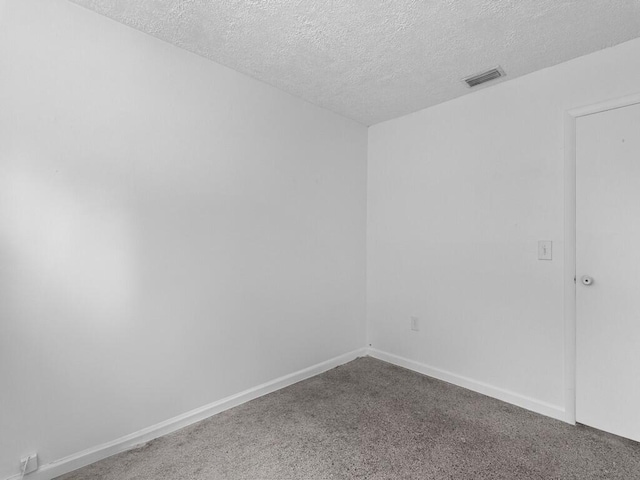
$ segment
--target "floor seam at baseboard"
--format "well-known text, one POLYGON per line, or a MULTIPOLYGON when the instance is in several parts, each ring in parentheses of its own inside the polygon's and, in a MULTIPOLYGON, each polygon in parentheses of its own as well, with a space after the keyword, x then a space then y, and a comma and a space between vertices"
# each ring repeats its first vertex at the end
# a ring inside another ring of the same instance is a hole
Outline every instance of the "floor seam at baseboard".
POLYGON ((549 417, 569 423, 566 418, 566 414, 564 408, 489 384, 444 370, 413 360, 370 347, 367 350, 367 355, 373 358, 393 364, 452 384, 505 402, 549 417))
MULTIPOLYGON (((247 402, 310 378, 363 356, 367 356, 367 348, 363 347, 332 358, 314 365, 280 377, 221 399, 111 441, 89 448, 43 465, 32 473, 25 476, 25 480, 49 480, 111 456, 133 449, 136 445, 143 444, 152 440, 171 433, 247 402)), ((21 476, 17 474, 5 478, 4 480, 20 480, 21 476)))

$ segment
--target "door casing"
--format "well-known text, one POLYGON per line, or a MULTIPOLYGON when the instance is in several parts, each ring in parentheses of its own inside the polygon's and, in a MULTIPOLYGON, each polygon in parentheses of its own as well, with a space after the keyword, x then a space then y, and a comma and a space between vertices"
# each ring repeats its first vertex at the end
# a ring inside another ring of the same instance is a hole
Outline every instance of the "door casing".
POLYGON ((599 113, 640 103, 640 93, 573 109, 566 111, 564 123, 565 129, 564 162, 564 315, 565 353, 564 357, 565 405, 565 422, 572 424, 576 424, 576 285, 576 147, 576 119, 580 117, 599 113))

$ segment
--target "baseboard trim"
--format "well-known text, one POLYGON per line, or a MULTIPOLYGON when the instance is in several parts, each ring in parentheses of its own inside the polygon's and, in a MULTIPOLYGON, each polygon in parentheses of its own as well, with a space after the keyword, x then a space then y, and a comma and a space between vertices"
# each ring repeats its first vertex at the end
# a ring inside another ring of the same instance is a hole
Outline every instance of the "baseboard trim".
POLYGON ((565 410, 561 407, 544 402, 497 387, 418 362, 373 348, 369 348, 367 354, 371 357, 453 384, 506 402, 543 415, 563 421, 567 421, 565 410))
MULTIPOLYGON (((363 348, 339 356, 238 393, 136 432, 104 444, 90 448, 42 466, 32 473, 25 475, 25 480, 51 480, 56 477, 73 471, 111 456, 128 450, 146 442, 170 433, 244 403, 294 384, 351 361, 359 357, 367 355, 367 349, 363 348)), ((6 480, 20 480, 20 474, 7 477, 6 480)))

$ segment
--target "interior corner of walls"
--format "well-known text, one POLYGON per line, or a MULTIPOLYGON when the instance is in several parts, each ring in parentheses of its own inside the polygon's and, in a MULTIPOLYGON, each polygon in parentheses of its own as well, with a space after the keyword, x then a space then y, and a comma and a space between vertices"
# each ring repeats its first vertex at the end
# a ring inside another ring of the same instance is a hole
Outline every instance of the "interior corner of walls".
MULTIPOLYGON (((359 348, 303 369, 256 386, 201 407, 112 441, 98 445, 43 465, 27 477, 30 480, 50 480, 106 458, 129 450, 152 440, 193 424, 247 402, 305 380, 362 357, 367 356, 367 348, 359 348)), ((21 474, 6 477, 6 480, 21 480, 21 474)))

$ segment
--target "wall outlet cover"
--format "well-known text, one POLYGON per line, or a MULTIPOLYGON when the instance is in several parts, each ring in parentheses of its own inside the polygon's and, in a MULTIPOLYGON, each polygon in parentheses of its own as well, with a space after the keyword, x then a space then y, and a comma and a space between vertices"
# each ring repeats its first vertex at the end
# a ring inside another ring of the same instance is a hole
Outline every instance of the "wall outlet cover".
POLYGON ((33 472, 38 469, 38 458, 37 453, 33 453, 26 457, 22 457, 20 465, 22 471, 26 474, 33 472), (26 462, 26 468, 24 467, 26 462))

